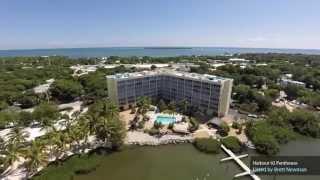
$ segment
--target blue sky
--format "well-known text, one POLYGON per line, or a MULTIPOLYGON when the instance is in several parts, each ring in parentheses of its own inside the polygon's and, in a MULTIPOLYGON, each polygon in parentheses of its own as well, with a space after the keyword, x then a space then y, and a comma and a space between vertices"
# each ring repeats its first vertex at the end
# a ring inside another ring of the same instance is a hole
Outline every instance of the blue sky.
POLYGON ((307 48, 320 49, 320 0, 315 0, 0 0, 0 49, 58 48, 75 47, 103 47, 126 46, 217 46, 250 47, 285 48, 307 48))

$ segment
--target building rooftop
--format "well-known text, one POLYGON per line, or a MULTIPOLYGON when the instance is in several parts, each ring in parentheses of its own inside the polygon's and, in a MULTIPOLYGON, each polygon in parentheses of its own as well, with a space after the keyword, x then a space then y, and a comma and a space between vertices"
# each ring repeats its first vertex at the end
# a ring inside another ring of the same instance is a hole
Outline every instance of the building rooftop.
POLYGON ((305 83, 303 82, 293 80, 285 78, 280 79, 282 80, 280 81, 285 82, 296 84, 305 85, 305 83))
POLYGON ((248 60, 241 58, 230 58, 229 61, 238 62, 250 62, 250 60, 248 60))
POLYGON ((225 80, 230 80, 227 78, 222 77, 206 74, 201 74, 184 72, 180 71, 169 70, 165 70, 161 69, 163 70, 149 71, 145 71, 130 73, 124 73, 106 76, 108 77, 106 78, 119 80, 128 79, 133 78, 131 79, 147 76, 166 75, 179 77, 183 77, 191 79, 200 80, 202 81, 217 82, 217 83, 225 80))

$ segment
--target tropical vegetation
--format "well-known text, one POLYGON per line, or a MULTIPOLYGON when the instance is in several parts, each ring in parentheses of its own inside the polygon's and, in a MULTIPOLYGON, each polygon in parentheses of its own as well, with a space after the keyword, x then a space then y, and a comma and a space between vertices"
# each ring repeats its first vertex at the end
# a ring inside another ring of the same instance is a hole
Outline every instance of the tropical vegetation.
POLYGON ((203 152, 208 153, 218 154, 220 151, 220 147, 221 143, 218 140, 210 138, 196 138, 194 142, 194 146, 199 150, 203 152))
POLYGON ((320 124, 319 115, 315 113, 305 110, 295 110, 291 112, 284 108, 274 108, 268 115, 267 119, 264 121, 249 122, 246 126, 246 132, 249 137, 255 145, 258 151, 265 154, 272 155, 276 154, 279 150, 279 145, 287 143, 291 140, 295 138, 295 134, 299 134, 315 138, 320 137, 320 124))
POLYGON ((243 146, 242 144, 237 137, 232 136, 228 136, 228 137, 223 138, 220 140, 223 145, 227 148, 234 152, 238 153, 242 151, 243 150, 243 146))
POLYGON ((4 170, 12 165, 21 157, 26 158, 25 165, 28 170, 29 175, 37 174, 38 168, 46 166, 50 159, 64 159, 68 151, 79 153, 85 152, 84 149, 91 148, 88 141, 89 137, 96 138, 98 142, 102 142, 101 146, 114 150, 118 150, 123 144, 123 140, 125 136, 125 128, 123 123, 119 119, 119 114, 117 106, 105 99, 96 102, 90 106, 88 112, 79 116, 75 119, 66 119, 64 129, 58 130, 54 123, 53 119, 57 118, 56 111, 51 105, 47 104, 43 105, 34 111, 35 117, 39 117, 41 121, 41 126, 46 129, 48 133, 31 141, 27 141, 29 136, 21 125, 13 128, 7 136, 8 140, 2 146, 3 151, 0 152, 4 156, 3 160, 4 170))

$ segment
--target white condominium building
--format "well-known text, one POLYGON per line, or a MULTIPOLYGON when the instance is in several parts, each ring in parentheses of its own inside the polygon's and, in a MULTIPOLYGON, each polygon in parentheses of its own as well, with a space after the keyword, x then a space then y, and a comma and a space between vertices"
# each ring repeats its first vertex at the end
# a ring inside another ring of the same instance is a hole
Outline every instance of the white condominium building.
POLYGON ((184 100, 188 102, 192 106, 197 108, 204 113, 211 115, 222 117, 228 113, 231 96, 232 86, 233 80, 228 78, 213 76, 214 75, 190 73, 168 70, 157 70, 155 71, 148 71, 118 74, 107 76, 108 90, 108 94, 110 99, 124 109, 129 108, 129 105, 134 105, 139 97, 143 96, 147 96, 154 99, 160 98, 169 101, 174 101, 178 103, 184 100))

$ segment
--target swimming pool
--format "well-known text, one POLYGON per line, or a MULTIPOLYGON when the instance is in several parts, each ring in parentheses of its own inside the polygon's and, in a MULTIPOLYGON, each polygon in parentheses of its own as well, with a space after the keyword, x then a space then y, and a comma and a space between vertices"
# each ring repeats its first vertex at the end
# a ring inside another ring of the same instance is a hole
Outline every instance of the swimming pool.
POLYGON ((174 123, 176 120, 176 118, 172 116, 170 116, 158 115, 156 118, 156 122, 160 123, 164 125, 169 125, 167 124, 174 123))

